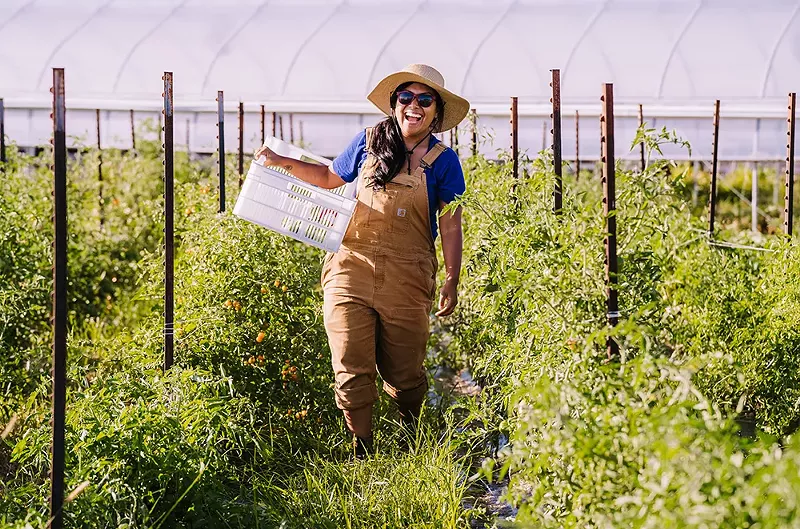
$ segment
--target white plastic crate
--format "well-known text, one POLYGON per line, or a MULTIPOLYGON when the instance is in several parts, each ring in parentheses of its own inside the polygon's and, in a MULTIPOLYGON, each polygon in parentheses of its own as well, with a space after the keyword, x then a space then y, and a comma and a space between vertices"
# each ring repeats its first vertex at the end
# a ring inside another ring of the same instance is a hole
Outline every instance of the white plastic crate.
POLYGON ((281 169, 273 167, 265 167, 256 161, 252 161, 234 209, 235 215, 307 244, 335 253, 340 246, 356 205, 355 199, 357 180, 333 190, 326 190, 304 182, 281 169))

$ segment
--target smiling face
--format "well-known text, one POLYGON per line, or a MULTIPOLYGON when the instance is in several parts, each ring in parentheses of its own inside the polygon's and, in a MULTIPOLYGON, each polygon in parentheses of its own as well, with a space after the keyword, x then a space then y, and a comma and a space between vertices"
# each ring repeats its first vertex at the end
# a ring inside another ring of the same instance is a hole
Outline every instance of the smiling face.
MULTIPOLYGON (((435 98, 433 104, 426 108, 422 108, 418 103, 416 98, 405 106, 398 101, 394 108, 395 115, 404 138, 416 138, 428 133, 432 123, 436 115, 437 105, 435 98)), ((435 91, 423 84, 419 83, 412 83, 403 89, 416 94, 428 94, 435 95, 435 91)))

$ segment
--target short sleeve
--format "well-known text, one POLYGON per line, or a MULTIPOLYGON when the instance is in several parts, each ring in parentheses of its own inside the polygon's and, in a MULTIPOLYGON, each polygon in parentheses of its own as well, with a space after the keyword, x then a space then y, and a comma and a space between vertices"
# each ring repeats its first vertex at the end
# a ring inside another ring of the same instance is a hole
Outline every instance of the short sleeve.
POLYGON ((333 171, 345 182, 351 182, 355 180, 358 175, 361 165, 366 155, 366 131, 361 131, 351 142, 345 150, 335 158, 332 164, 333 171))
POLYGON ((452 202, 456 197, 461 195, 465 192, 466 188, 464 176, 460 161, 457 154, 453 150, 448 148, 440 156, 441 162, 441 170, 437 172, 437 179, 438 195, 439 199, 446 203, 452 202))

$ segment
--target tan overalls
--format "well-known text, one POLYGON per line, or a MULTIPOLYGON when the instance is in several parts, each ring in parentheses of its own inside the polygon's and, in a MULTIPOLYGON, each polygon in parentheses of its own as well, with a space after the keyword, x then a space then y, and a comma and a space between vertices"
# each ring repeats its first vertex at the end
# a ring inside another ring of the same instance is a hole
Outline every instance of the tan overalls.
POLYGON ((427 379, 423 367, 429 333, 429 316, 435 291, 437 263, 431 231, 428 195, 424 168, 430 166, 446 148, 439 142, 423 157, 420 166, 411 174, 402 171, 386 184, 386 190, 369 186, 375 161, 370 151, 372 129, 367 129, 366 141, 368 157, 361 169, 355 211, 339 250, 334 254, 328 254, 322 270, 321 282, 324 290, 324 320, 332 355, 337 406, 341 409, 356 409, 372 404, 378 397, 376 385, 376 367, 384 382, 384 389, 397 403, 420 404, 427 392, 427 379))

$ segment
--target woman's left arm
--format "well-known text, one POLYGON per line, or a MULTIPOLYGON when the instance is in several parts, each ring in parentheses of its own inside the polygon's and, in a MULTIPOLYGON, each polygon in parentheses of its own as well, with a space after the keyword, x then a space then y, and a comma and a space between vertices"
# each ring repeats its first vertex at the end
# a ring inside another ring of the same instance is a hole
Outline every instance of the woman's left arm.
MULTIPOLYGON (((446 280, 440 291, 439 310, 436 314, 437 317, 443 317, 452 314, 458 302, 457 291, 461 268, 463 239, 462 230, 462 207, 459 206, 451 212, 443 214, 439 219, 440 230, 442 241, 442 246, 445 263, 446 280)), ((448 204, 440 200, 440 210, 448 204)))

